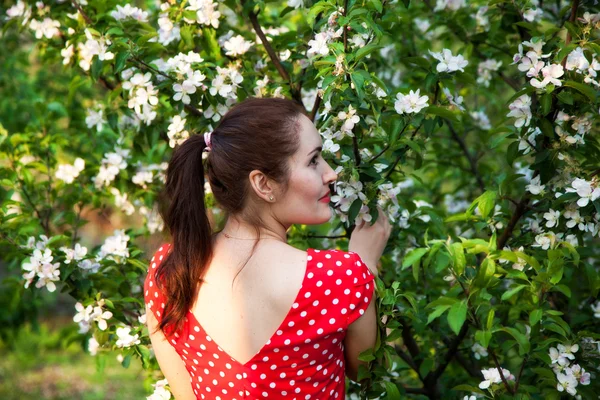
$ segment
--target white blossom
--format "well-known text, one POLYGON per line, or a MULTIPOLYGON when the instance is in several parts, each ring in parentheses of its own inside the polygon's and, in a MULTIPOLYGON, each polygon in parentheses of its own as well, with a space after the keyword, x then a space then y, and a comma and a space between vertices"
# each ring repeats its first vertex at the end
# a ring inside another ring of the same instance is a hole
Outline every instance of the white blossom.
POLYGON ((471 349, 474 353, 474 357, 479 360, 482 357, 486 357, 488 356, 488 352, 486 348, 482 346, 478 343, 474 343, 471 349))
POLYGON ((514 123, 515 127, 519 128, 523 126, 529 126, 530 121, 532 117, 531 108, 531 98, 527 95, 522 95, 509 105, 509 109, 512 110, 506 115, 509 117, 514 117, 517 119, 514 123))
POLYGON ((559 221, 560 213, 560 211, 551 209, 548 212, 544 213, 543 217, 547 220, 546 224, 547 225, 545 226, 550 228, 558 225, 559 221))
POLYGON ((73 165, 69 164, 62 164, 58 165, 57 171, 55 173, 55 177, 63 181, 68 184, 73 183, 74 179, 78 177, 85 167, 85 161, 81 158, 77 157, 73 165))
POLYGON ((102 37, 96 40, 88 29, 85 29, 85 35, 87 39, 85 43, 78 43, 78 48, 80 59, 79 66, 85 71, 89 71, 94 56, 98 56, 99 60, 110 60, 114 59, 114 53, 107 51, 108 47, 111 43, 111 41, 102 37))
POLYGON ((60 34, 59 28, 60 26, 60 22, 47 17, 40 21, 34 19, 30 21, 29 27, 35 31, 35 36, 38 40, 45 36, 48 40, 49 39, 60 34))
POLYGON ((492 72, 497 71, 501 66, 503 62, 492 59, 487 59, 487 60, 479 63, 478 68, 478 74, 477 83, 481 84, 485 87, 489 87, 490 82, 492 78, 492 72))
POLYGON ((103 115, 103 109, 99 108, 95 110, 91 108, 88 108, 86 117, 85 122, 88 128, 96 127, 96 129, 98 132, 102 130, 104 124, 106 124, 106 121, 103 115))
POLYGON ((64 263, 69 264, 73 261, 78 261, 83 259, 87 255, 88 250, 85 246, 81 246, 81 243, 76 243, 74 249, 71 249, 64 246, 59 249, 65 253, 65 259, 64 263))
POLYGON ((97 322, 99 329, 103 331, 107 329, 108 325, 107 324, 107 320, 113 317, 112 312, 103 310, 104 303, 105 303, 104 299, 100 299, 97 304, 94 308, 91 316, 91 320, 97 322))
POLYGON ((297 9, 303 7, 304 7, 304 0, 288 0, 287 3, 288 6, 292 8, 297 9))
POLYGON ((337 116, 338 120, 342 121, 341 131, 349 136, 354 136, 352 132, 355 125, 360 122, 360 117, 356 113, 356 109, 354 109, 352 105, 349 105, 347 112, 345 111, 340 111, 337 116))
POLYGON ((129 3, 124 6, 117 5, 116 10, 111 11, 110 15, 117 20, 123 20, 129 18, 144 22, 148 22, 148 12, 136 7, 132 7, 129 3))
POLYGON ((395 104, 394 102, 394 107, 397 113, 401 114, 408 113, 418 113, 424 108, 428 106, 428 99, 429 99, 427 95, 420 96, 420 89, 417 89, 416 93, 410 90, 408 96, 401 93, 397 93, 395 104))
POLYGON ((437 11, 446 9, 454 11, 467 6, 466 0, 437 0, 436 5, 434 11, 437 11))
MULTIPOLYGON (((481 370, 484 377, 484 379, 479 385, 479 389, 487 389, 493 384, 498 384, 502 382, 502 378, 497 368, 490 368, 485 370, 481 370)), ((502 369, 502 373, 503 377, 507 380, 515 380, 514 376, 506 369, 502 369)))
POLYGON ((595 302, 597 303, 591 305, 590 308, 591 306, 595 318, 600 318, 600 301, 595 302))
POLYGON ((441 53, 433 52, 428 50, 432 57, 439 61, 436 68, 438 72, 451 72, 460 71, 464 72, 464 67, 468 66, 468 61, 461 55, 453 56, 450 49, 443 49, 441 53))
POLYGON ((540 181, 540 177, 539 175, 532 179, 528 185, 526 185, 526 190, 528 190, 531 194, 536 195, 542 194, 544 193, 545 185, 542 185, 540 181))
POLYGON ((226 55, 235 57, 240 56, 246 53, 254 43, 250 41, 246 41, 244 37, 240 35, 238 35, 231 38, 224 43, 224 47, 226 51, 226 55))
POLYGON ((531 246, 534 247, 540 247, 544 250, 548 250, 549 248, 553 247, 556 241, 556 235, 552 232, 546 232, 548 233, 544 233, 536 235, 535 240, 536 243, 531 246))
POLYGON ((215 11, 219 4, 211 0, 189 0, 186 10, 194 11, 196 12, 196 16, 195 20, 191 20, 185 17, 184 16, 184 20, 188 23, 197 23, 201 25, 210 26, 216 29, 219 27, 219 19, 221 15, 220 11, 215 11))
POLYGON ((556 376, 558 381, 557 388, 558 391, 561 392, 565 391, 574 397, 577 393, 576 388, 578 384, 577 380, 571 375, 564 374, 559 372, 556 376))
POLYGON ((541 71, 543 78, 541 82, 536 78, 531 79, 530 84, 537 88, 544 88, 551 83, 555 86, 562 86, 561 82, 558 78, 564 75, 564 70, 561 64, 551 64, 543 67, 541 71))
POLYGON ((586 207, 590 201, 595 201, 600 195, 600 187, 594 182, 589 182, 583 179, 577 178, 571 183, 572 188, 566 188, 566 192, 573 192, 577 193, 580 198, 577 202, 578 207, 586 207))
POLYGON ((189 136, 189 132, 185 128, 186 119, 185 119, 178 115, 175 115, 171 120, 171 122, 168 127, 167 135, 169 139, 169 146, 172 148, 183 143, 189 136))
POLYGON ((133 346, 140 343, 139 336, 138 334, 132 335, 130 333, 132 328, 128 326, 124 326, 116 329, 116 334, 118 338, 116 342, 116 346, 120 348, 124 348, 133 346))
POLYGON ((132 203, 128 199, 128 193, 122 193, 116 188, 113 187, 109 189, 112 195, 113 194, 115 198, 115 206, 119 207, 126 215, 131 215, 134 213, 135 209, 132 203))
POLYGON ((114 260, 114 256, 125 258, 129 257, 129 251, 127 246, 130 238, 129 236, 125 234, 124 230, 115 230, 112 236, 107 237, 104 243, 101 247, 99 254, 102 258, 106 258, 114 260))
POLYGON ((97 355, 98 349, 99 351, 100 346, 97 340, 92 336, 89 340, 88 343, 88 352, 93 356, 97 355))
POLYGON ((153 394, 147 397, 146 396, 146 400, 168 400, 171 398, 171 394, 167 388, 166 387, 167 383, 168 385, 167 379, 157 381, 154 385, 153 383, 154 390, 153 394))
POLYGON ((534 8, 526 10, 523 14, 523 18, 529 22, 533 22, 543 15, 543 10, 540 8, 534 8))

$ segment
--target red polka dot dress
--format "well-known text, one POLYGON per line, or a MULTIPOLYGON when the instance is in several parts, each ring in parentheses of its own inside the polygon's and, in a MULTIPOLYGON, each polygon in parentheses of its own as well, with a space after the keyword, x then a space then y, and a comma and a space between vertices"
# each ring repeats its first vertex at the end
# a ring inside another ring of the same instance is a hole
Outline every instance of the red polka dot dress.
MULTIPOLYGON (((374 295, 374 276, 356 253, 337 250, 307 249, 306 270, 302 285, 291 308, 282 323, 262 348, 247 362, 242 364, 226 353, 203 329, 189 310, 182 329, 166 337, 185 363, 196 399, 226 400, 241 399, 279 399, 306 400, 345 399, 345 363, 343 342, 348 326, 363 314, 374 295)), ((165 305, 165 296, 156 289, 154 272, 171 247, 165 243, 152 258, 144 289, 146 306, 160 321, 165 305)))

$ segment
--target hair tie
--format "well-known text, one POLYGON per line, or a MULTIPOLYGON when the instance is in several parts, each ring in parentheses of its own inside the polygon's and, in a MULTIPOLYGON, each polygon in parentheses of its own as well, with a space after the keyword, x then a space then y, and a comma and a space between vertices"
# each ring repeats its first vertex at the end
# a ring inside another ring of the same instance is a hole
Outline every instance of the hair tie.
POLYGON ((211 137, 212 131, 211 131, 204 133, 204 139, 206 146, 205 151, 209 151, 212 149, 211 144, 211 137))

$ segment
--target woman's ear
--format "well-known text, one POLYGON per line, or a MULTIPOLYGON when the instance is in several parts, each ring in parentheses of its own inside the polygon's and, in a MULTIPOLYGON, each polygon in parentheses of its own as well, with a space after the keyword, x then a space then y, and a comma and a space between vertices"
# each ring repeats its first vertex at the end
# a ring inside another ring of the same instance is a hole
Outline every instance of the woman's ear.
POLYGON ((258 170, 254 170, 250 172, 249 177, 250 184, 253 190, 257 196, 267 202, 275 202, 275 190, 276 183, 270 179, 262 172, 258 170))

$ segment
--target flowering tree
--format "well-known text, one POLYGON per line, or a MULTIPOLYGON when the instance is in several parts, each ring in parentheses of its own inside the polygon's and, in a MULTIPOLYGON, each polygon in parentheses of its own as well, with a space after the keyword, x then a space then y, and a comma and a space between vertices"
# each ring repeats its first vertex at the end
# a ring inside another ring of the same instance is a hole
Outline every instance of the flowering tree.
MULTIPOLYGON (((101 0, 18 2, 5 7, 0 56, 2 64, 1 86, 8 95, 0 99, 2 253, 22 278, 4 283, 17 297, 33 291, 66 291, 78 301, 74 317, 90 353, 98 358, 108 349, 121 349, 123 366, 138 357, 149 372, 155 399, 171 397, 149 347, 140 282, 147 271, 146 239, 164 230, 156 203, 170 151, 190 136, 211 130, 231 105, 249 96, 289 97, 305 106, 323 136, 324 150, 340 175, 332 201, 337 216, 322 227, 294 226, 288 240, 297 247, 345 247, 356 222, 375 220, 380 205, 395 224, 377 284, 381 337, 374 349, 361 354, 370 367, 359 369, 360 385, 349 382, 348 392, 368 396, 439 398, 593 398, 599 389, 600 325, 598 238, 600 233, 599 124, 600 14, 593 2, 520 0, 348 1, 286 2, 173 0, 140 8, 101 0), (109 210, 143 218, 143 227, 121 221, 112 234, 89 249, 79 242, 86 221, 109 210)), ((216 225, 223 223, 217 205, 211 213, 216 225)), ((208 185, 207 202, 214 204, 208 185)))

